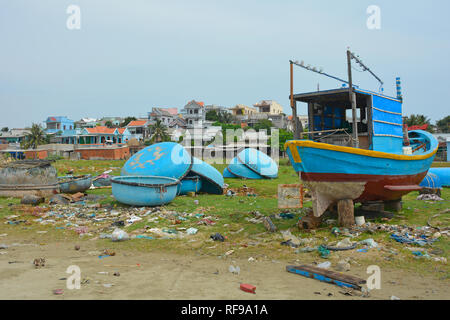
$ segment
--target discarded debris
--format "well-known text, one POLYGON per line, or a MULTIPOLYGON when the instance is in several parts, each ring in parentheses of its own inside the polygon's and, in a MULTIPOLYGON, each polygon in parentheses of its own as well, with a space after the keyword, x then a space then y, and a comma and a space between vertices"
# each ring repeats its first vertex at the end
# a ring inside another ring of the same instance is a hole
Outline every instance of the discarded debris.
POLYGON ((212 235, 209 237, 215 241, 217 241, 224 242, 225 240, 225 238, 219 233, 217 233, 212 235))
POLYGON ((256 291, 256 287, 250 284, 241 283, 240 285, 240 289, 245 292, 256 294, 255 289, 256 291))

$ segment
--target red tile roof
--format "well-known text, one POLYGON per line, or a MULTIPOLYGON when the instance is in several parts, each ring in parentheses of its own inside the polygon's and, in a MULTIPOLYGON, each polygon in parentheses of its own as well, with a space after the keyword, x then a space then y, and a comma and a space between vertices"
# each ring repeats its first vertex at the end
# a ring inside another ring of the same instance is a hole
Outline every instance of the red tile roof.
POLYGON ((90 128, 86 128, 86 130, 90 133, 107 134, 114 134, 116 128, 109 128, 105 126, 95 126, 97 127, 90 128))
POLYGON ((118 130, 119 134, 123 134, 126 129, 127 128, 118 128, 118 130))
POLYGON ((137 121, 132 121, 126 126, 129 127, 134 127, 145 126, 147 122, 146 120, 135 120, 137 121))

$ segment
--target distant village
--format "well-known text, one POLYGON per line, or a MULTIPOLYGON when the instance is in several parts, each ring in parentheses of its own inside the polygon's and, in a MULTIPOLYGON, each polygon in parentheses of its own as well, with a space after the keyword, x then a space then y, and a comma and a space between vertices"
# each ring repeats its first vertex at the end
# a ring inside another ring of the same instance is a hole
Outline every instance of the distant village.
MULTIPOLYGON (((267 129, 269 136, 271 127, 281 130, 292 138, 294 123, 292 116, 287 116, 283 111, 283 107, 274 100, 263 100, 250 107, 242 104, 229 108, 192 100, 187 103, 182 109, 153 107, 146 117, 105 117, 101 119, 85 118, 75 121, 66 116, 48 116, 42 125, 42 130, 46 137, 47 141, 32 147, 25 147, 23 142, 34 128, 15 129, 3 128, 0 134, 0 152, 17 159, 43 159, 52 156, 74 159, 125 159, 137 151, 154 142, 167 141, 179 142, 188 135, 192 140, 202 140, 202 147, 213 141, 216 136, 227 128, 232 129, 237 129, 241 128, 244 136, 240 137, 239 141, 259 143, 257 131, 261 129, 267 129), (252 128, 256 130, 247 130, 252 128)), ((308 128, 308 116, 297 116, 303 128, 308 128)), ((214 148, 228 149, 226 145, 215 145, 214 148)), ((265 144, 259 144, 252 147, 269 147, 265 144)))

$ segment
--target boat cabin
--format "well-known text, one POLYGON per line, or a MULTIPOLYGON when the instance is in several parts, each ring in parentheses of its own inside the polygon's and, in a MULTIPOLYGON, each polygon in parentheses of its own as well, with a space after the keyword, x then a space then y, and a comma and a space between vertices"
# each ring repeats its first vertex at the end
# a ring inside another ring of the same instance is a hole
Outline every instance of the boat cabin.
MULTIPOLYGON (((381 94, 354 88, 356 99, 356 108, 357 134, 359 142, 359 148, 363 149, 393 153, 402 153, 403 141, 402 100, 386 96, 381 94)), ((295 101, 307 103, 309 127, 308 138, 313 141, 336 145, 353 147, 353 137, 352 108, 348 88, 337 89, 298 94, 293 95, 295 101)))

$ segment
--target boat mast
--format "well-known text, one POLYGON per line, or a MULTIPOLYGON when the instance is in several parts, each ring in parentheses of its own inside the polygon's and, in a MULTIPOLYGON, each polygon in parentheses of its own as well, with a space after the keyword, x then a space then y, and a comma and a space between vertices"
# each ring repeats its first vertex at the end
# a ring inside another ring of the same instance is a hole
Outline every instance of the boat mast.
POLYGON ((294 130, 294 134, 293 138, 297 140, 301 139, 300 138, 300 134, 299 130, 297 112, 296 101, 294 100, 293 85, 293 61, 290 61, 290 104, 292 109, 293 121, 294 130))
POLYGON ((352 125, 353 129, 352 132, 353 139, 352 143, 354 148, 359 148, 359 142, 357 125, 356 108, 356 96, 353 89, 352 78, 351 65, 351 61, 352 55, 350 51, 351 50, 347 50, 348 75, 349 91, 349 98, 351 103, 352 109, 352 125))

